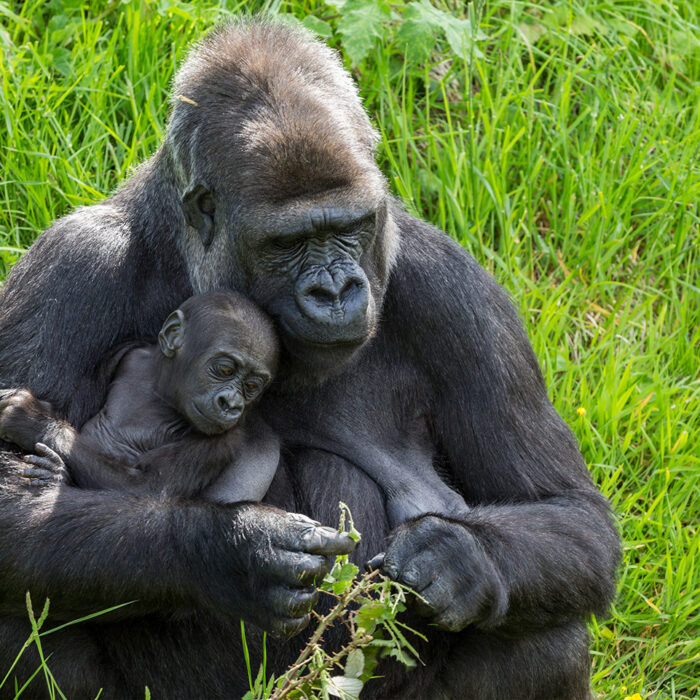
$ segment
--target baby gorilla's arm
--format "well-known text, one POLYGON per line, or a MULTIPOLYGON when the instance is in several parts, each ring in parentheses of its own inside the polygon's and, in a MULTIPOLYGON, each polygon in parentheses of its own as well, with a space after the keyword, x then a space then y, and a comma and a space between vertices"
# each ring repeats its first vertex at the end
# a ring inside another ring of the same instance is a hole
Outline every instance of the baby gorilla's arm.
POLYGON ((280 445, 278 437, 262 419, 252 414, 242 429, 241 443, 235 461, 230 462, 218 479, 211 484, 203 494, 209 500, 224 504, 245 501, 262 501, 273 479, 279 463, 280 455, 280 445))
POLYGON ((245 428, 236 427, 219 435, 208 436, 194 433, 189 434, 175 442, 168 443, 144 453, 135 464, 135 470, 146 484, 151 493, 168 495, 179 498, 187 498, 199 495, 221 475, 222 471, 230 465, 237 463, 245 428))
POLYGON ((5 390, 0 393, 0 438, 16 445, 30 454, 25 458, 21 474, 36 486, 68 481, 67 464, 71 479, 80 487, 101 489, 122 488, 126 485, 134 485, 134 478, 128 474, 129 470, 89 437, 79 434, 74 427, 54 415, 50 404, 39 400, 27 389, 5 390))

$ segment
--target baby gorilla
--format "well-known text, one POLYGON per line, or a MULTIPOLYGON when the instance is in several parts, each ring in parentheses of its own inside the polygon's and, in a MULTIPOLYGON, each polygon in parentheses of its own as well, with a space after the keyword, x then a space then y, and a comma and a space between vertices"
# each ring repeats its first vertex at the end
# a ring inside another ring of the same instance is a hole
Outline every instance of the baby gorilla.
MULTIPOLYGON (((218 291, 192 297, 166 319, 155 345, 131 345, 115 354, 110 363, 117 368, 103 408, 78 431, 53 416, 50 405, 37 399, 26 389, 0 393, 0 437, 34 454, 27 454, 20 472, 34 487, 72 479, 80 488, 110 489, 175 497, 199 497, 222 503, 262 500, 279 463, 280 447, 276 435, 250 406, 261 394, 278 367, 279 343, 271 320, 250 300, 234 292, 218 291)), ((358 459, 385 494, 387 513, 391 527, 424 514, 459 515, 469 510, 461 496, 441 480, 433 467, 431 454, 397 447, 391 458, 373 446, 336 442, 318 445, 326 451, 358 459)))
POLYGON ((16 391, 0 402, 0 437, 36 454, 26 455, 22 473, 34 486, 69 479, 65 468, 77 486, 181 497, 201 496, 215 502, 259 501, 265 495, 279 462, 279 443, 273 432, 250 407, 270 382, 278 365, 279 343, 271 320, 250 300, 234 292, 218 291, 191 297, 164 321, 157 344, 125 347, 111 360, 117 369, 102 410, 85 424, 80 432, 68 424, 53 417, 49 405, 34 398, 27 390, 16 391))

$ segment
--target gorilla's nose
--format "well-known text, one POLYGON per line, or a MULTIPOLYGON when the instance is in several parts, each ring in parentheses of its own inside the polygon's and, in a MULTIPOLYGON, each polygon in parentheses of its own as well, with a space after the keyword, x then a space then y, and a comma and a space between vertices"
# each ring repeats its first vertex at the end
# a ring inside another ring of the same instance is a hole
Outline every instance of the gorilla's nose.
POLYGON ((369 297, 366 279, 355 273, 349 273, 344 270, 329 271, 324 269, 320 273, 299 282, 296 289, 295 298, 300 311, 313 322, 344 326, 353 324, 364 319, 368 307, 369 297))
POLYGON ((240 392, 234 391, 221 392, 217 398, 217 404, 222 413, 224 413, 229 419, 238 418, 242 412, 244 407, 244 403, 240 392))

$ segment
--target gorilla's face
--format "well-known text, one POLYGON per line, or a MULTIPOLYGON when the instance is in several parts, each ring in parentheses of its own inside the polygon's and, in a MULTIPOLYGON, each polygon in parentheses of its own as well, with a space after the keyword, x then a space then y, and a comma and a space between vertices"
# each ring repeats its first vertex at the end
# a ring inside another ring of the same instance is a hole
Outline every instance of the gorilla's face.
MULTIPOLYGON (((249 295, 275 319, 287 352, 286 359, 305 366, 310 377, 342 365, 374 334, 396 244, 384 179, 374 161, 373 150, 376 137, 351 81, 337 57, 326 48, 299 37, 301 50, 317 56, 321 70, 295 54, 291 59, 282 49, 265 53, 270 46, 264 40, 253 53, 231 43, 215 62, 207 51, 190 60, 176 88, 194 104, 176 102, 168 131, 168 140, 184 190, 182 203, 187 223, 198 232, 203 248, 195 241, 188 250, 190 270, 199 290, 230 286, 249 295)), ((188 241, 198 238, 185 231, 188 241)))
POLYGON ((157 393, 198 431, 208 436, 228 431, 238 424, 250 404, 258 399, 276 371, 278 359, 278 342, 269 320, 246 299, 234 293, 221 291, 191 297, 167 318, 159 334, 159 343, 162 354, 157 380, 157 393))
POLYGON ((286 349, 297 363, 324 372, 343 364, 374 335, 390 266, 391 251, 386 201, 382 192, 375 192, 369 197, 357 193, 353 187, 279 204, 270 203, 238 206, 230 212, 225 201, 209 190, 201 198, 201 210, 189 218, 196 220, 207 216, 207 211, 217 211, 211 222, 219 221, 225 232, 214 226, 213 237, 226 236, 235 241, 236 268, 242 272, 243 290, 275 320, 286 349))
POLYGON ((383 287, 376 272, 372 254, 379 235, 376 210, 372 207, 337 207, 312 204, 291 224, 287 220, 284 226, 247 232, 241 263, 248 275, 250 293, 277 322, 286 348, 293 356, 307 365, 323 366, 341 363, 362 346, 373 334, 377 323, 377 310, 383 294, 383 287))

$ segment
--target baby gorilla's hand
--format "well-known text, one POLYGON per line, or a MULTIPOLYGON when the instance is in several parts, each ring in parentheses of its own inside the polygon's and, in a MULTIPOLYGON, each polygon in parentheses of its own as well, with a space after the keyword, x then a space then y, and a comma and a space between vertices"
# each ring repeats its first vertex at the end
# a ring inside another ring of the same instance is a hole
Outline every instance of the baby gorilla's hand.
POLYGON ((25 455, 19 474, 27 480, 30 486, 39 488, 70 483, 69 473, 62 458, 44 443, 37 443, 34 448, 34 454, 25 455))
POLYGON ((0 390, 0 438, 17 445, 22 449, 29 451, 34 449, 34 445, 39 441, 46 440, 55 421, 50 403, 38 400, 28 389, 0 390))

